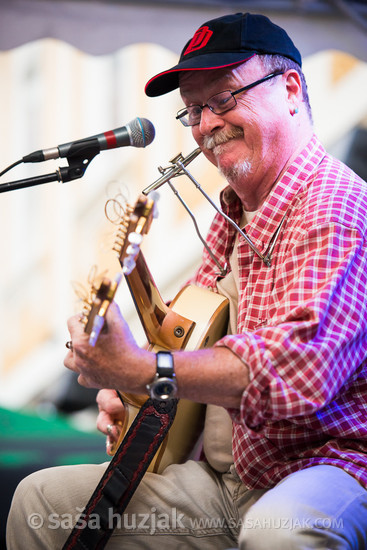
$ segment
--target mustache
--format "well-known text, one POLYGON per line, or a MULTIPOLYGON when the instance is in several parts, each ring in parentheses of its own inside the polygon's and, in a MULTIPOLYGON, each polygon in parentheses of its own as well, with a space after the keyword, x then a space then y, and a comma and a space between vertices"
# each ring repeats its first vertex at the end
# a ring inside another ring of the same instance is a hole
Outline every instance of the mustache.
POLYGON ((203 143, 204 147, 209 150, 213 149, 217 146, 223 144, 232 139, 240 137, 244 137, 244 133, 242 128, 238 127, 232 127, 234 128, 220 130, 211 136, 204 136, 203 143))

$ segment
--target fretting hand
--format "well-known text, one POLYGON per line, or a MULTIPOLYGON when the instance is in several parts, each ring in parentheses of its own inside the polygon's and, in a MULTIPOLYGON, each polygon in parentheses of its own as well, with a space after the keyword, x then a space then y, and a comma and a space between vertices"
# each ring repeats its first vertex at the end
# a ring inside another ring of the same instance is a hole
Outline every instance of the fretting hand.
POLYGON ((69 351, 64 360, 65 366, 78 374, 78 382, 82 385, 87 387, 116 389, 116 388, 133 393, 145 393, 145 385, 154 378, 155 370, 155 359, 154 354, 143 349, 138 346, 126 322, 123 318, 116 303, 112 301, 106 316, 107 330, 101 333, 95 347, 89 346, 89 336, 85 332, 79 316, 75 315, 69 319, 68 324, 71 340, 69 351))

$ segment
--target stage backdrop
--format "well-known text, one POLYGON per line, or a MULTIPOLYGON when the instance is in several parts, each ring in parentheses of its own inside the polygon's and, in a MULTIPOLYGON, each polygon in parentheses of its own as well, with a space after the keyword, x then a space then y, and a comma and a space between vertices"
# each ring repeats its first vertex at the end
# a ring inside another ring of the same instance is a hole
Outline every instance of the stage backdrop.
MULTIPOLYGON (((247 2, 231 10, 222 3, 192 6, 150 2, 87 2, 35 0, 0 1, 0 107, 1 111, 0 170, 29 153, 122 126, 138 116, 150 119, 156 128, 156 139, 147 149, 124 148, 103 152, 94 159, 82 179, 63 184, 57 182, 0 194, 1 239, 0 250, 2 265, 0 279, 0 406, 11 408, 30 407, 57 392, 64 370, 62 365, 67 338, 66 318, 81 308, 73 289, 77 285, 80 295, 88 289, 88 275, 93 265, 113 277, 120 268, 112 249, 116 227, 105 218, 105 202, 119 194, 134 202, 140 192, 160 175, 158 170, 180 151, 185 155, 196 147, 190 133, 175 120, 175 113, 182 105, 178 91, 153 100, 144 96, 144 85, 151 76, 175 63, 181 47, 204 21, 230 11, 246 10, 247 2)), ((301 50, 314 113, 315 127, 326 147, 344 160, 350 159, 357 133, 363 134, 367 111, 367 40, 363 28, 350 19, 326 11, 302 13, 261 10, 287 29, 301 50)), ((170 299, 200 261, 201 244, 195 233, 191 220, 168 187, 160 190, 159 214, 143 244, 148 263, 164 298, 170 299)), ((206 233, 213 211, 186 177, 174 181, 197 217, 202 234, 206 233)), ((188 168, 216 202, 223 183, 213 168, 200 155, 188 168)), ((0 179, 1 183, 53 172, 66 162, 60 159, 39 164, 18 166, 0 179)), ((127 289, 123 283, 116 298, 139 341, 143 343, 144 337, 127 289)))

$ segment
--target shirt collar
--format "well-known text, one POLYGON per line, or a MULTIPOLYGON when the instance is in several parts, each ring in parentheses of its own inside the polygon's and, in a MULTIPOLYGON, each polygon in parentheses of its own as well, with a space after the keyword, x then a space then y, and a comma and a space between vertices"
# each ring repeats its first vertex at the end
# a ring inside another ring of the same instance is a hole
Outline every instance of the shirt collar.
MULTIPOLYGON (((279 225, 286 214, 289 207, 293 199, 306 182, 311 176, 326 154, 325 150, 316 135, 313 135, 309 142, 287 169, 271 191, 264 203, 259 210, 252 222, 246 226, 246 233, 251 239, 261 252, 265 252, 269 246, 271 240, 279 225)), ((242 204, 233 189, 228 186, 221 192, 221 201, 223 210, 234 219, 239 221, 242 213, 242 204)))

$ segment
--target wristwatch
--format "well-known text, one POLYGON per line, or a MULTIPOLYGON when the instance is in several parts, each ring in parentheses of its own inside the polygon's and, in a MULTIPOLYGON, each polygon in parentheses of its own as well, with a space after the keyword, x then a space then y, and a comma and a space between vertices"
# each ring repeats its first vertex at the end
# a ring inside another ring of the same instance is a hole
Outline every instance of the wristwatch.
POLYGON ((175 377, 173 356, 171 352, 167 351, 160 351, 156 353, 156 374, 154 380, 149 384, 146 387, 152 399, 157 399, 161 401, 164 401, 175 398, 177 391, 177 385, 175 377))

